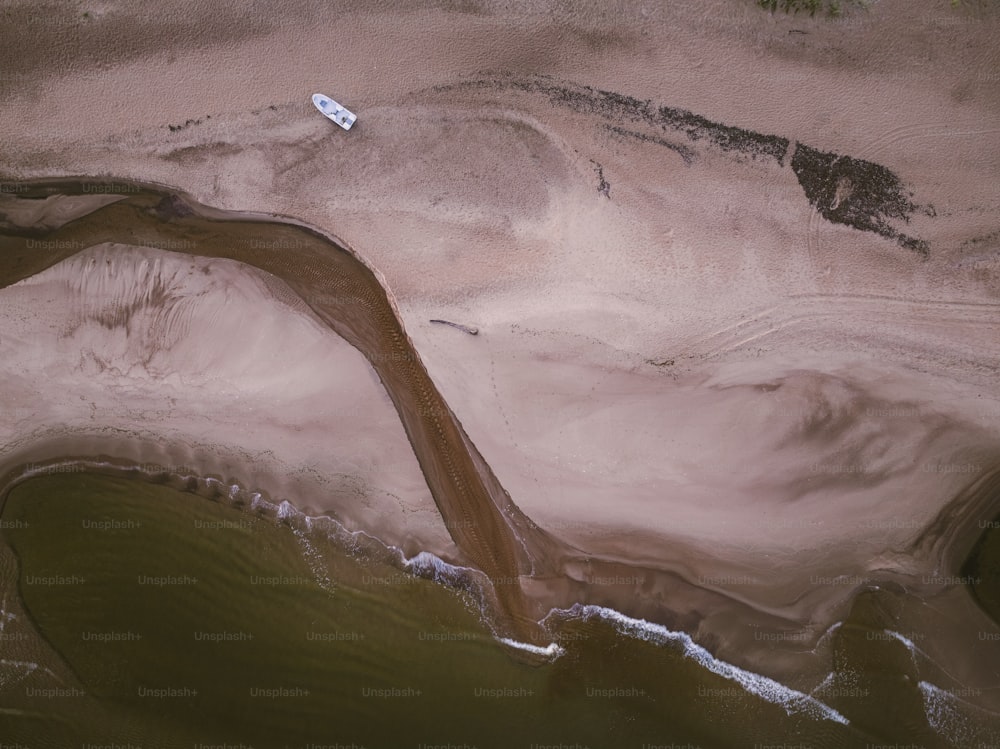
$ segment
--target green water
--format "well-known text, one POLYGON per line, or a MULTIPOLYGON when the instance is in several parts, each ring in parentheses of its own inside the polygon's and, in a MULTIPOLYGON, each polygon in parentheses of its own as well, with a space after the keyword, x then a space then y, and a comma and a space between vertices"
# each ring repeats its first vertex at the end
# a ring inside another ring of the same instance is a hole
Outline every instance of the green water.
MULTIPOLYGON (((204 498, 136 480, 85 474, 33 478, 12 490, 3 512, 3 537, 19 559, 18 592, 32 624, 55 654, 37 656, 52 674, 73 673, 87 696, 27 699, 28 711, 0 710, 0 739, 33 748, 117 744, 122 747, 367 747, 562 747, 755 746, 797 739, 815 747, 865 745, 860 735, 836 722, 786 713, 673 650, 622 636, 602 622, 567 621, 557 629, 567 653, 546 666, 523 664, 493 639, 468 595, 317 543, 311 551, 290 527, 204 498)), ((45 684, 41 668, 26 683, 45 684)))
POLYGON ((994 621, 1000 622, 1000 517, 986 523, 986 528, 969 555, 960 573, 976 581, 970 586, 973 595, 982 608, 989 614, 994 621))

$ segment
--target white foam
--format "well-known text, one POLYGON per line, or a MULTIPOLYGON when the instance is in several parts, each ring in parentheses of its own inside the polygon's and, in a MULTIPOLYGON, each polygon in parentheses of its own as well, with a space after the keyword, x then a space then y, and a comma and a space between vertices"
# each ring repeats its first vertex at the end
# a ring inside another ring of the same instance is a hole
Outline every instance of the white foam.
POLYGON ((468 604, 478 610, 479 619, 483 626, 489 630, 497 641, 509 646, 554 659, 563 653, 562 649, 555 643, 543 648, 503 637, 497 628, 496 623, 489 615, 490 606, 487 602, 488 590, 492 587, 489 578, 481 571, 477 569, 449 564, 430 552, 423 550, 411 558, 405 558, 400 550, 404 570, 418 576, 469 594, 468 604))
POLYGON ((924 655, 922 651, 913 643, 913 641, 899 633, 891 630, 883 630, 889 635, 906 646, 910 652, 911 658, 915 665, 917 662, 917 653, 924 655))
POLYGON ((12 621, 17 619, 17 615, 7 610, 7 600, 6 595, 0 605, 0 632, 4 632, 8 621, 12 621))
POLYGON ((7 688, 17 683, 33 672, 38 668, 38 664, 33 662, 12 660, 8 659, 0 659, 0 688, 7 688))
POLYGON ((322 555, 309 539, 307 533, 295 527, 292 531, 300 547, 303 557, 309 566, 315 583, 332 595, 335 591, 335 586, 330 578, 325 564, 322 555))
POLYGON ((251 497, 250 506, 253 511, 261 511, 271 509, 272 511, 274 507, 273 503, 269 502, 262 497, 261 493, 257 492, 252 492, 251 497))
POLYGON ((810 696, 827 688, 833 686, 836 682, 836 673, 832 671, 811 691, 810 696))
POLYGON ((883 630, 888 634, 899 641, 905 644, 911 652, 916 652, 917 649, 912 640, 897 632, 890 630, 883 630))
POLYGON ((282 500, 278 507, 277 519, 282 520, 287 520, 301 515, 303 514, 287 500, 282 500))
POLYGON ((949 718, 954 718, 957 714, 949 703, 954 697, 942 689, 928 682, 920 681, 918 685, 920 689, 929 723, 934 730, 941 733, 945 723, 947 723, 949 718))
POLYGON ((951 741, 963 744, 971 743, 973 732, 969 723, 969 718, 959 710, 958 705, 962 702, 956 696, 937 686, 925 681, 920 681, 918 685, 923 699, 925 713, 929 724, 934 731, 951 741))
POLYGON ((550 613, 559 613, 583 620, 600 619, 611 623, 619 633, 658 645, 672 645, 681 647, 684 655, 713 673, 735 682, 747 691, 783 708, 787 714, 804 713, 812 717, 849 725, 849 720, 832 708, 810 696, 781 684, 767 677, 747 671, 716 658, 695 642, 685 632, 674 632, 661 625, 629 617, 615 610, 595 605, 585 605, 577 603, 567 610, 555 610, 550 613))
POLYGON ((0 666, 11 666, 17 668, 23 668, 30 672, 38 668, 38 664, 33 662, 4 659, 0 659, 0 666))
POLYGON ((422 551, 411 558, 404 558, 404 568, 417 575, 431 579, 436 582, 454 585, 469 579, 469 575, 475 573, 482 574, 471 568, 458 566, 449 564, 430 552, 422 551))
POLYGON ((551 643, 545 647, 538 646, 518 641, 508 638, 500 637, 499 641, 508 646, 538 655, 542 655, 554 660, 564 654, 565 650, 556 643, 551 643))
POLYGON ((842 621, 837 621, 830 625, 823 634, 817 641, 817 648, 829 638, 833 636, 841 627, 843 623, 842 621))

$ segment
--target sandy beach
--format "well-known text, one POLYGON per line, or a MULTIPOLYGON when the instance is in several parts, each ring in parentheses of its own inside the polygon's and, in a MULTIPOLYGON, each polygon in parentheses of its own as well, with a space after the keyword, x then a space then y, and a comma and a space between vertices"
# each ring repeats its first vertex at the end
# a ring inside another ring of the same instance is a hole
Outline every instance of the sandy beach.
MULTIPOLYGON (((133 183, 160 185, 220 211, 289 217, 340 238, 373 270, 430 380, 486 471, 502 529, 511 528, 511 558, 482 563, 441 514, 391 381, 323 317, 324 292, 303 296, 247 258, 251 252, 284 258, 293 279, 298 248, 265 238, 233 259, 206 256, 180 238, 129 236, 67 248, 67 259, 0 289, 0 475, 64 456, 102 456, 210 475, 370 534, 389 545, 516 577, 531 619, 578 602, 601 605, 688 632, 718 657, 809 692, 827 675, 823 637, 857 610, 859 591, 875 586, 924 601, 898 604, 892 627, 931 634, 920 678, 983 686, 998 667, 996 649, 967 646, 974 633, 998 628, 955 580, 984 527, 1000 512, 996 315, 1000 312, 1000 56, 997 8, 985 4, 915 10, 900 0, 886 0, 838 19, 765 13, 749 2, 713 0, 651 8, 639 2, 560 10, 479 3, 414 5, 404 11, 371 3, 259 5, 248 22, 238 9, 172 1, 144 14, 114 6, 42 16, 20 1, 7 11, 29 32, 0 44, 0 128, 8 144, 0 158, 0 217, 11 234, 33 227, 57 228, 131 193, 133 183), (87 196, 25 200, 26 181, 66 178, 92 186, 87 196), (331 126, 308 101, 323 90, 359 114, 350 133, 331 126), (477 335, 430 322, 440 319, 475 328, 477 335)), ((987 689, 967 701, 998 711, 998 696, 987 689)))

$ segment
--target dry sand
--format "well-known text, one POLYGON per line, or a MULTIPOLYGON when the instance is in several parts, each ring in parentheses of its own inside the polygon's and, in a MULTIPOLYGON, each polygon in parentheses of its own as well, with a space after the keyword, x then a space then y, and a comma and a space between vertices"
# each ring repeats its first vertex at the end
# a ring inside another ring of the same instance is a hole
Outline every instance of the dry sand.
MULTIPOLYGON (((534 521, 594 560, 676 575, 768 620, 819 634, 844 614, 851 592, 871 579, 892 579, 927 596, 954 596, 925 577, 951 574, 978 521, 1000 512, 995 494, 957 508, 961 533, 934 521, 963 501, 962 490, 1000 466, 997 314, 1000 309, 1000 85, 995 8, 914 9, 902 0, 887 0, 839 21, 768 15, 739 0, 649 6, 637 2, 553 11, 470 2, 395 9, 367 4, 261 6, 247 23, 235 9, 164 3, 147 18, 116 7, 66 6, 62 15, 41 17, 19 2, 31 33, 0 53, 4 175, 13 178, 96 174, 176 185, 210 206, 294 216, 342 236, 382 275, 432 379, 516 505, 534 521), (927 243, 925 255, 878 234, 827 221, 807 200, 790 159, 797 144, 876 162, 897 175, 916 208, 892 229, 927 243), (726 149, 611 106, 594 90, 608 91, 791 142, 779 159, 726 149), (323 90, 358 113, 358 125, 345 134, 317 115, 307 98, 323 90), (434 317, 476 326, 477 337, 428 322, 434 317)), ((0 293, 5 406, 4 455, 46 435, 141 427, 148 443, 190 446, 182 458, 236 479, 265 454, 281 464, 260 486, 312 512, 330 512, 395 544, 461 560, 440 522, 390 404, 359 354, 274 297, 254 271, 235 264, 173 257, 159 251, 101 247, 0 293), (78 265, 110 254, 122 265, 122 288, 156 273, 177 283, 178 304, 161 314, 188 321, 169 356, 145 362, 142 325, 128 336, 80 322, 82 310, 108 303, 108 289, 81 287, 78 265), (359 403, 365 416, 334 428, 359 403)), ((783 668, 772 649, 752 649, 753 633, 725 617, 717 598, 669 597, 665 587, 638 582, 601 600, 645 612, 671 610, 724 658, 774 672, 783 668)), ((995 667, 994 655, 956 665, 958 678, 995 667)), ((602 576, 583 565, 572 574, 583 581, 602 576)))

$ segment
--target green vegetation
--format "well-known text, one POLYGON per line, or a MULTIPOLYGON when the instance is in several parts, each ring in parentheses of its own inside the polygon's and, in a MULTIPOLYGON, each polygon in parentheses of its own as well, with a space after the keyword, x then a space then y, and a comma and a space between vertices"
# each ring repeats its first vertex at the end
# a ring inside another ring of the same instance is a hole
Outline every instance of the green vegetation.
POLYGON ((839 17, 844 13, 844 4, 855 5, 865 7, 866 3, 862 0, 845 0, 845 4, 838 0, 756 0, 758 6, 774 12, 780 9, 786 12, 797 13, 805 10, 812 17, 818 12, 823 12, 830 17, 839 17))

